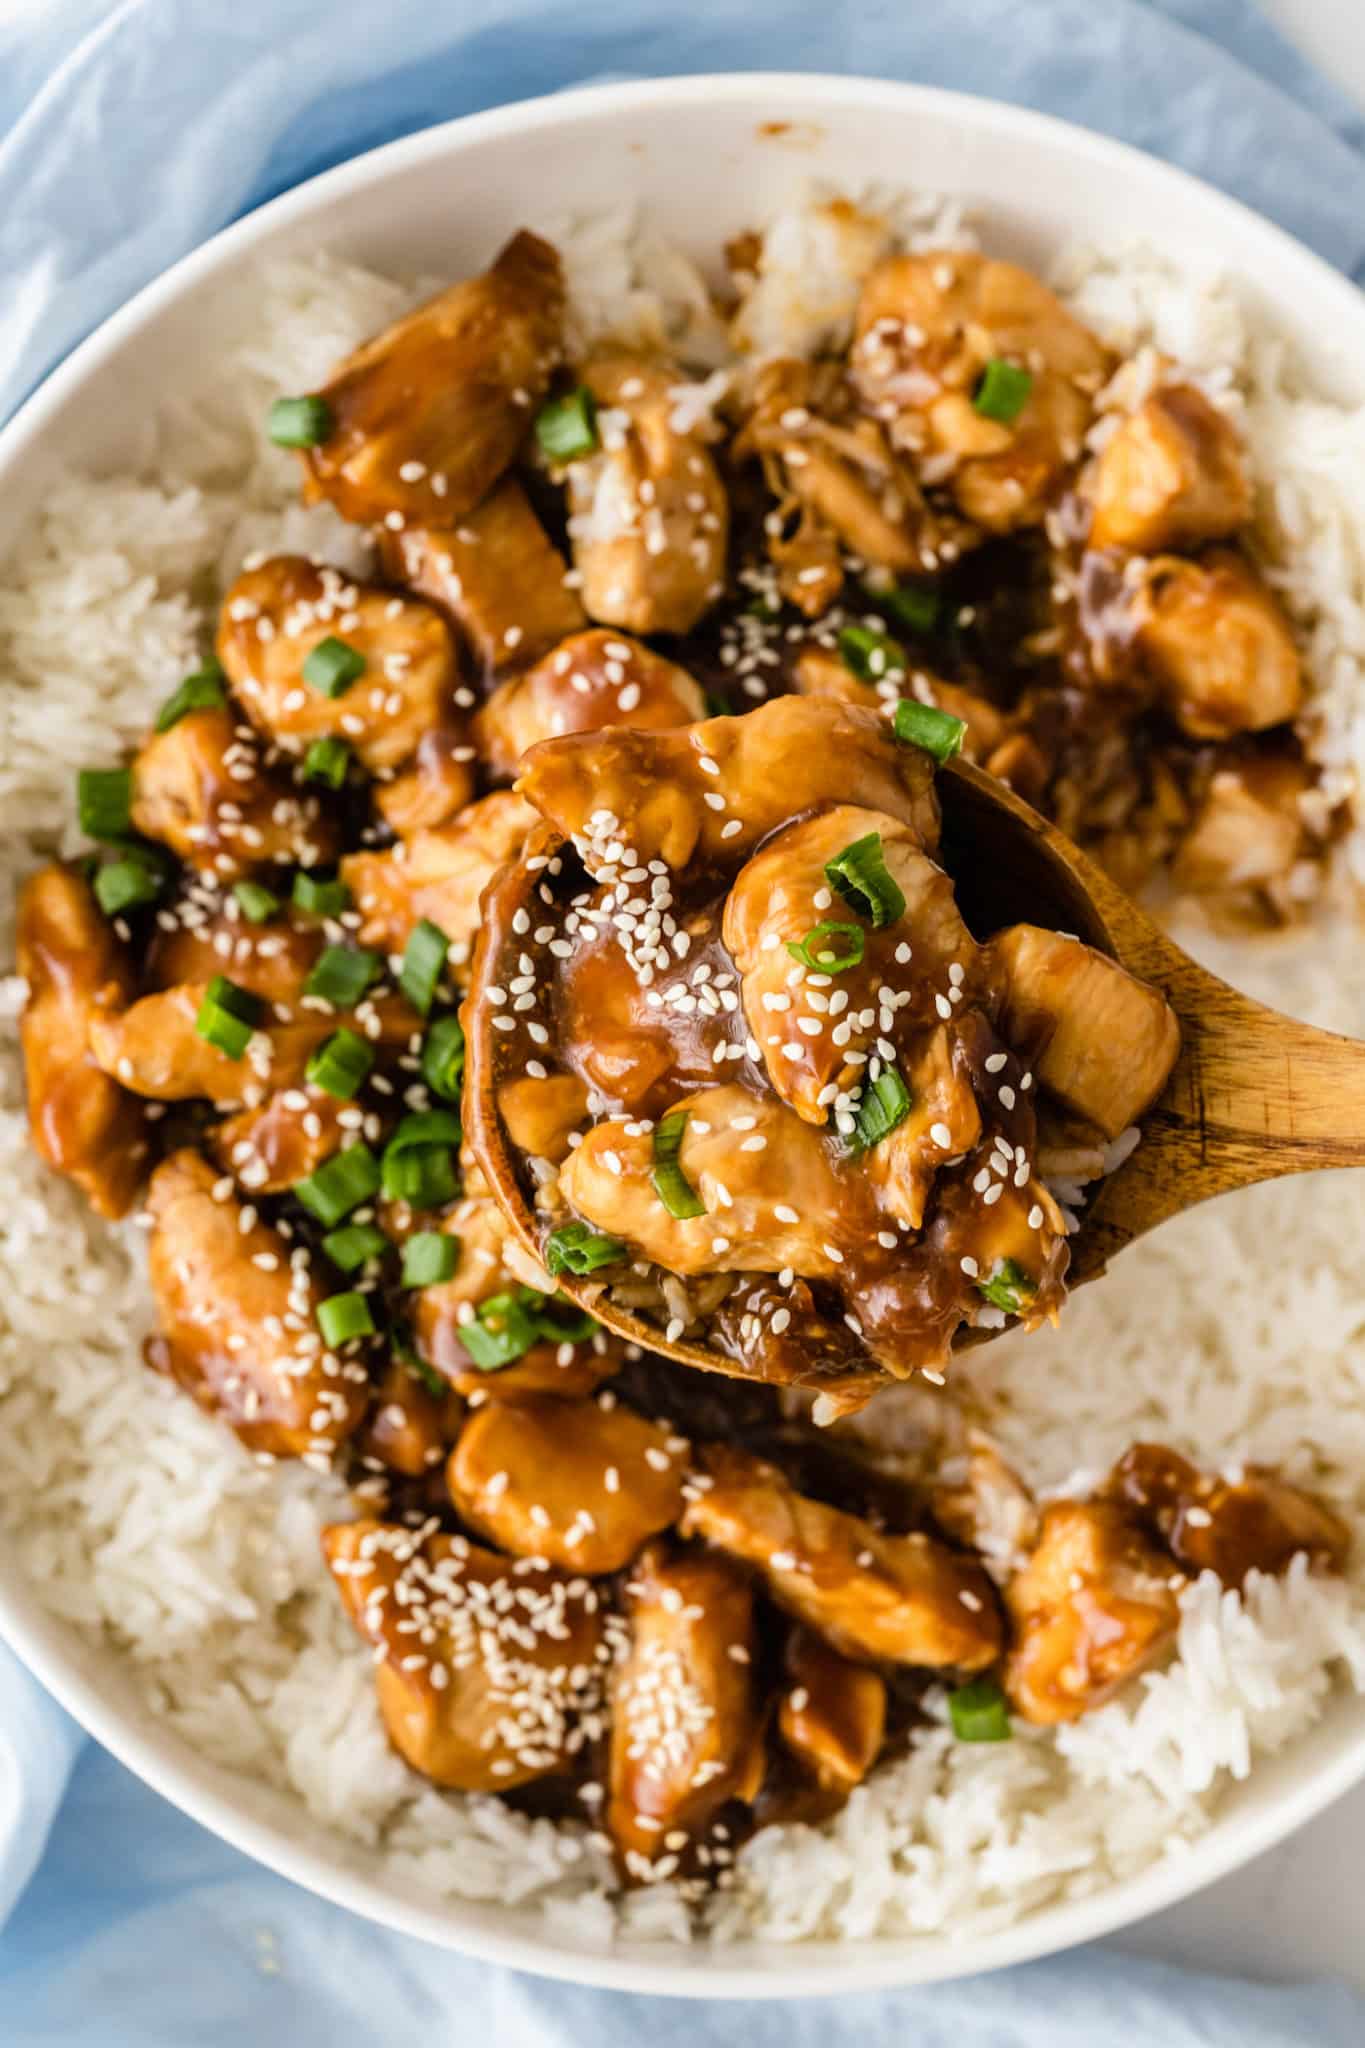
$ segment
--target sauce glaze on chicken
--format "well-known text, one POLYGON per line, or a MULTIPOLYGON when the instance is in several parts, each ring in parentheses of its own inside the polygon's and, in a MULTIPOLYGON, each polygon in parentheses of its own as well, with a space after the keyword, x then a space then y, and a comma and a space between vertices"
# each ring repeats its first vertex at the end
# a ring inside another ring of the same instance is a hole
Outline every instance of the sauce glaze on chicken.
POLYGON ((1066 1241, 1045 1176, 1093 1171, 1159 1085, 1174 1046, 1161 1002, 1079 943, 1037 927, 970 933, 939 865, 931 762, 891 730, 900 699, 960 721, 966 751, 1049 809, 1131 882, 1163 864, 1212 898, 1286 915, 1312 838, 1294 637, 1247 544, 1252 493, 1234 420, 1175 367, 1122 365, 1032 276, 968 251, 869 256, 852 339, 813 357, 752 354, 714 417, 664 354, 615 340, 572 353, 557 251, 522 232, 484 275, 456 284, 357 351, 320 391, 275 407, 275 438, 300 450, 305 490, 372 534, 369 577, 296 555, 251 558, 223 597, 215 646, 123 768, 82 777, 81 817, 99 851, 32 876, 18 917, 29 1113, 34 1147, 108 1219, 142 1206, 158 1328, 146 1358, 265 1461, 296 1458, 349 1479, 357 1516, 324 1532, 326 1565, 375 1662, 379 1707, 394 1748, 438 1785, 491 1793, 601 1832, 627 1881, 730 1882, 736 1845, 753 1826, 832 1813, 875 1765, 944 1717, 963 1741, 1074 1718, 1171 1650, 1189 1577, 1341 1566, 1349 1538, 1331 1510, 1271 1472, 1205 1473, 1163 1446, 1136 1445, 1094 1493, 1038 1503, 992 1445, 951 1419, 912 1469, 812 1420, 793 1378, 862 1398, 885 1373, 935 1363, 964 1314, 1049 1312, 1061 1294, 1066 1241), (623 1345, 556 1286, 547 1230, 560 1217, 621 1237, 684 1290, 749 1376, 716 1381, 623 1345), (497 1012, 499 1120, 547 1209, 538 1257, 517 1237, 460 1141, 461 1002, 485 917, 478 1020, 497 1012), (905 907, 881 922, 835 901, 824 869, 868 841, 905 907), (679 1217, 656 1198, 655 1132, 683 1113, 673 1165, 706 1213, 679 1217), (863 1096, 895 1065, 909 1101, 892 1130, 854 1150, 863 1096), (824 921, 858 960, 823 972, 810 932, 824 921))

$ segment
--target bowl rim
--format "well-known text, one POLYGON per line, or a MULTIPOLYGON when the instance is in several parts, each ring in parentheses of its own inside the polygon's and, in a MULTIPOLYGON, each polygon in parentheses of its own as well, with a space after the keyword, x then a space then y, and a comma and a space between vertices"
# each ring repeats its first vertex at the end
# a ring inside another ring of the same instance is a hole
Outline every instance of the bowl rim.
MULTIPOLYGON (((660 1943, 591 1950, 547 1929, 540 1937, 463 1924, 465 1914, 499 1910, 446 1897, 422 1905, 290 1838, 283 1825, 260 1820, 210 1782, 224 1769, 193 1753, 169 1728, 135 1722, 83 1668, 68 1626, 45 1607, 24 1575, 0 1567, 0 1636, 82 1727, 149 1786, 230 1845, 317 1895, 380 1924, 479 1959, 593 1987, 684 1997, 779 1998, 941 1981, 1035 1959, 1115 1931, 1189 1896, 1284 1839, 1365 1776, 1365 1723, 1316 1765, 1301 1765, 1269 1799, 1250 1811, 1220 1819, 1184 1850, 1082 1898, 1034 1909, 1007 1927, 978 1935, 851 1938, 792 1945, 760 1939, 744 1944, 764 1962, 728 1962, 728 1947, 664 1949, 660 1943)), ((607 115, 752 103, 767 117, 796 102, 806 116, 878 103, 900 114, 949 116, 1053 154, 1082 158, 1134 179, 1177 217, 1182 204, 1194 205, 1212 230, 1222 221, 1233 238, 1253 237, 1279 287, 1301 278, 1318 299, 1336 300, 1343 330, 1365 336, 1365 302, 1350 281, 1283 229, 1204 181, 1129 145, 1048 114, 935 86, 841 74, 752 71, 690 74, 579 87, 440 122, 336 165, 242 216, 175 262, 93 330, 52 369, 0 430, 0 480, 31 454, 64 407, 117 350, 252 246, 390 176, 431 160, 459 157, 489 140, 561 127, 568 131, 607 115)), ((1308 1749, 1312 1730, 1294 1748, 1308 1749)))

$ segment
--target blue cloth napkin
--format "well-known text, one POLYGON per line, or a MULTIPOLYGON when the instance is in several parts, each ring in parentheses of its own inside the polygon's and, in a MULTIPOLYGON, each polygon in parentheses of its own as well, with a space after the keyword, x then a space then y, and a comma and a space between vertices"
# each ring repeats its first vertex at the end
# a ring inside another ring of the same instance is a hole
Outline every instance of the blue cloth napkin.
MULTIPOLYGON (((1246 199, 1354 276, 1365 277, 1365 119, 1241 0, 859 0, 775 0, 749 11, 728 0, 635 0, 593 11, 583 0, 252 0, 25 0, 0 29, 0 418, 70 346, 146 281, 236 214, 353 153, 448 117, 611 73, 647 74, 783 67, 875 74, 956 86, 1056 112, 1158 152, 1246 199)), ((753 2048, 865 2048, 910 2041, 931 2048, 1092 2048, 1118 2025, 1133 2048, 1360 2048, 1365 2005, 1343 1986, 1260 1987, 1174 1970, 1095 1949, 960 1985, 783 2006, 688 2005, 572 1989, 472 1963, 371 1927, 265 1872, 184 1818, 91 1745, 74 1728, 0 1644, 0 2040, 6 2048, 214 2048, 248 2039, 324 2048, 490 2039, 519 2048, 744 2040, 753 2048)))

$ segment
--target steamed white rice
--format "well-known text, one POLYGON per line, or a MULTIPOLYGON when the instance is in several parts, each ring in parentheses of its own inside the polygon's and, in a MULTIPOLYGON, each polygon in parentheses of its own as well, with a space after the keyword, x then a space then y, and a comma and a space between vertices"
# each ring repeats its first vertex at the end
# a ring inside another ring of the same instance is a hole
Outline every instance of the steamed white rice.
MULTIPOLYGON (((138 1361, 151 1322, 139 1228, 102 1226, 73 1191, 41 1168, 26 1141, 15 1027, 22 987, 0 983, 0 1176, 7 1191, 0 1298, 0 1539, 51 1609, 123 1661, 156 1713, 212 1760, 292 1795, 339 1833, 384 1849, 395 1872, 441 1896, 543 1904, 548 1927, 581 1943, 689 1934, 688 1916, 667 1886, 614 1902, 607 1860, 572 1833, 522 1819, 492 1800, 437 1794, 389 1751, 373 1699, 368 1655, 347 1623, 319 1558, 319 1526, 347 1509, 341 1484, 291 1466, 265 1468, 138 1361)), ((1241 1598, 1205 1578, 1187 1593, 1177 1658, 1074 1727, 974 1748, 935 1731, 881 1772, 826 1827, 767 1829, 739 1857, 740 1885, 710 1908, 717 1938, 973 1934, 1176 1853, 1208 1827, 1230 1782, 1309 1731, 1337 1687, 1365 1687, 1365 1556, 1354 1577, 1256 1580, 1241 1598)), ((253 548, 312 550, 363 573, 365 540, 328 511, 295 504, 296 467, 262 438, 268 398, 317 383, 337 356, 411 302, 412 289, 324 257, 269 268, 203 397, 178 402, 150 433, 142 474, 54 489, 11 561, 0 594, 0 955, 10 960, 14 885, 42 856, 75 847, 74 767, 115 760, 194 660, 207 636, 213 593, 253 548)), ((1128 1253, 1110 1278, 1069 1305, 1060 1334, 1001 1341, 971 1366, 993 1428, 1038 1486, 1100 1470, 1136 1436, 1159 1437, 1210 1465, 1262 1458, 1315 1485, 1365 1528, 1365 1175, 1271 1185, 1207 1208, 1128 1253)), ((1262 482, 1260 532, 1312 655, 1312 747, 1343 795, 1365 767, 1365 417, 1315 400, 1273 339, 1250 333, 1232 292, 1135 251, 1071 261, 1065 279, 1083 313, 1133 346, 1154 340, 1242 405, 1262 482)), ((716 400, 724 389, 724 338, 688 263, 617 219, 566 236, 577 320, 585 332, 621 320, 680 345, 716 400)), ((1230 979, 1314 1021, 1365 1036, 1365 965, 1356 935, 1333 936, 1325 913, 1315 930, 1237 943, 1182 931, 1230 979)), ((797 214, 769 242, 776 260, 747 316, 757 345, 834 335, 850 306, 844 242, 797 214)), ((897 210, 895 232, 918 241, 959 237, 956 217, 922 204, 897 210)), ((1365 836, 1356 835, 1347 860, 1365 880, 1365 836)))

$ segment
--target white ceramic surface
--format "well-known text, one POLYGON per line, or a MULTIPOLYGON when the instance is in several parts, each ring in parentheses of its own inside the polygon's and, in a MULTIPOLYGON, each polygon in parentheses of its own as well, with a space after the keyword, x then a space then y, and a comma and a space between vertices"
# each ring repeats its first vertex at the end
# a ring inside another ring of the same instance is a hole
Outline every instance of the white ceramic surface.
MULTIPOLYGON (((192 377, 213 348, 217 311, 263 254, 324 245, 359 261, 453 275, 481 266, 501 238, 528 219, 638 199, 659 226, 704 259, 812 175, 852 189, 871 179, 961 195, 988 219, 993 247, 1036 262, 1076 235, 1114 244, 1145 233, 1196 265, 1227 273, 1258 312, 1285 332, 1320 383, 1343 398, 1365 402, 1365 302, 1347 282, 1281 232, 1190 178, 1124 147, 1045 117, 935 90, 860 80, 751 75, 601 87, 496 111, 432 130, 353 162, 278 200, 197 251, 141 294, 66 361, 0 436, 0 560, 55 471, 68 464, 113 468, 128 456, 142 414, 192 377)), ((508 1908, 437 1902, 390 1882, 371 1854, 322 1831, 297 1805, 208 1764, 150 1717, 118 1662, 45 1613, 13 1567, 0 1556, 0 1631, 88 1730, 164 1795, 239 1847, 321 1895, 424 1938, 528 1969, 618 1988, 679 1994, 786 1996, 963 1975, 1055 1950, 1129 1924, 1247 1862, 1365 1777, 1365 1704, 1341 1699, 1303 1745, 1264 1766, 1229 1797, 1214 1828, 1197 1845, 1137 1878, 983 1938, 786 1946, 750 1944, 714 1952, 642 1946, 594 1951, 546 1935, 538 1916, 508 1908)))

